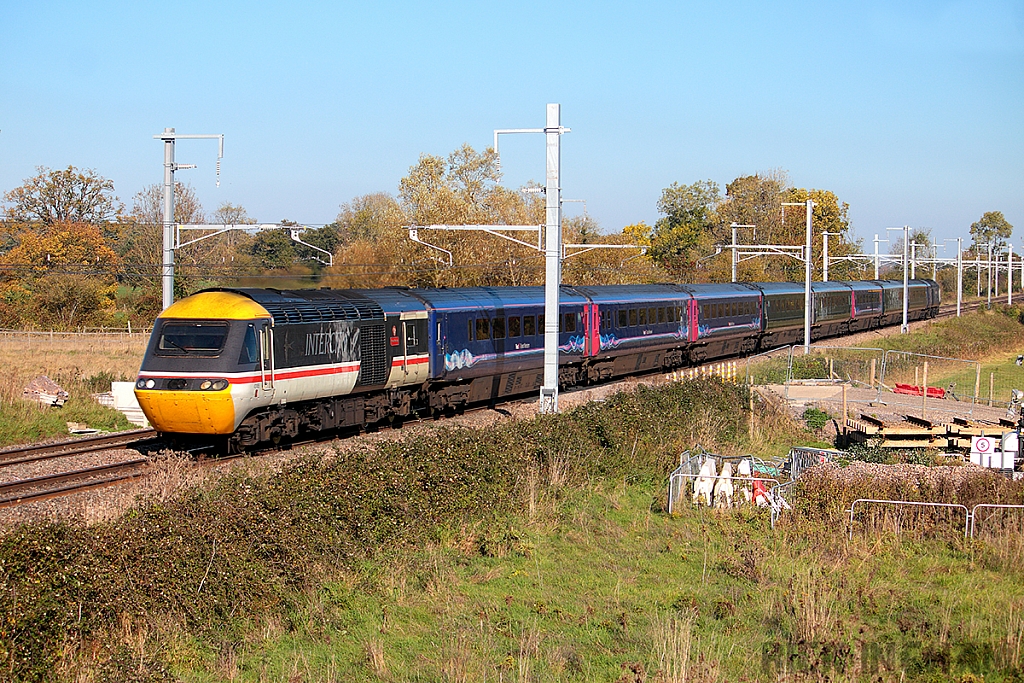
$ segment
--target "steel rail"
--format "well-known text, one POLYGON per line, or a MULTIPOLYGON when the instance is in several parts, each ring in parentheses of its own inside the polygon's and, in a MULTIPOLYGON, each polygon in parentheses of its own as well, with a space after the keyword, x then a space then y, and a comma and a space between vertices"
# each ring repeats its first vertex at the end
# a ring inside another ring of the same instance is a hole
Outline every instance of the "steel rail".
POLYGON ((143 475, 143 466, 151 462, 147 457, 106 465, 102 465, 69 472, 65 472, 0 484, 0 508, 66 495, 70 493, 109 485, 143 475), (20 492, 45 486, 52 486, 38 491, 20 492), (92 478, 101 475, 115 475, 97 480, 92 478), (55 488, 51 487, 56 484, 68 484, 55 488))
POLYGON ((126 432, 98 435, 77 439, 48 444, 38 444, 7 449, 0 451, 0 466, 14 465, 91 452, 153 440, 158 435, 154 429, 140 429, 126 432))

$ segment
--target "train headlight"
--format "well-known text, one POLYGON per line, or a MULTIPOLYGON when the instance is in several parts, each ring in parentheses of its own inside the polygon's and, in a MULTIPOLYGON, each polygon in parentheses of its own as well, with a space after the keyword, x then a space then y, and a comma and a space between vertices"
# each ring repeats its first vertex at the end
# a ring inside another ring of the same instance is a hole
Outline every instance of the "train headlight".
POLYGON ((200 390, 208 390, 212 387, 212 382, 209 380, 204 380, 200 385, 200 390))
POLYGON ((154 388, 156 384, 155 380, 151 379, 149 379, 145 381, 145 388, 149 389, 153 389, 154 388))
POLYGON ((141 389, 145 388, 147 382, 143 379, 138 379, 136 383, 136 388, 141 389))
POLYGON ((227 388, 229 384, 228 380, 221 379, 217 379, 212 384, 212 389, 216 391, 220 391, 227 388))

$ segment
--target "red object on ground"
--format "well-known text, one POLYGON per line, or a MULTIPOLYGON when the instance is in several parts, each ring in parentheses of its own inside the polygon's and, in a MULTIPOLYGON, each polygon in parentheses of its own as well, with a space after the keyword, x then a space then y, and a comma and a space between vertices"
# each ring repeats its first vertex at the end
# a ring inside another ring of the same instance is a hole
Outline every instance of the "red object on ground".
MULTIPOLYGON (((910 395, 919 396, 923 396, 923 391, 922 387, 914 385, 905 384, 895 383, 894 393, 906 394, 910 395)), ((945 398, 945 389, 938 387, 927 387, 928 397, 935 398, 945 398)))

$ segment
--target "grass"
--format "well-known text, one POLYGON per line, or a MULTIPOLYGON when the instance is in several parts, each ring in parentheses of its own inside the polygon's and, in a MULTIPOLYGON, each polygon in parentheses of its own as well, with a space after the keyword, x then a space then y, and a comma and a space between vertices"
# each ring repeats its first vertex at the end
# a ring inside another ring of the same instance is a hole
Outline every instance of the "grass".
POLYGON ((145 349, 146 339, 141 335, 102 335, 80 336, 21 336, 1 335, 0 341, 0 446, 31 442, 69 434, 66 422, 83 423, 93 428, 111 431, 135 428, 120 412, 96 403, 89 394, 110 390, 110 381, 126 381, 135 379, 145 349), (21 399, 22 389, 39 374, 48 376, 68 391, 70 398, 62 408, 46 408, 21 399))
POLYGON ((185 680, 508 681, 694 681, 775 680, 784 672, 811 680, 902 680, 956 680, 966 674, 986 675, 985 681, 1012 680, 1021 667, 1024 630, 1024 593, 1019 574, 989 546, 959 542, 956 537, 929 539, 863 535, 850 544, 799 525, 772 532, 763 513, 723 514, 688 509, 673 518, 659 512, 660 487, 594 485, 533 524, 511 518, 484 530, 468 528, 446 540, 379 567, 366 567, 305 594, 284 621, 249 625, 248 636, 197 649, 193 640, 175 644, 187 661, 172 669, 185 680), (480 542, 490 534, 508 539, 495 547, 480 542))

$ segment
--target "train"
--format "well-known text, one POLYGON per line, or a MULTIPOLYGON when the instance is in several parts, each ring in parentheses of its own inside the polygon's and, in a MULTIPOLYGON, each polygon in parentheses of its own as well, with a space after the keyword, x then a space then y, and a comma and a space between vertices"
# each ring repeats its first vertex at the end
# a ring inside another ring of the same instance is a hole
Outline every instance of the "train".
MULTIPOLYGON (((177 301, 158 316, 136 381, 135 394, 146 417, 158 432, 168 437, 221 439, 233 451, 322 431, 373 426, 419 416, 451 414, 470 406, 538 391, 543 381, 545 311, 543 287, 488 287, 421 289, 391 287, 380 289, 308 289, 210 288, 177 301)), ((559 384, 564 387, 600 382, 627 375, 677 368, 804 342, 804 286, 796 283, 731 283, 727 284, 664 284, 561 287, 559 321, 559 384)), ((894 281, 833 281, 812 284, 812 341, 902 322, 904 283, 894 281)), ((932 280, 914 279, 908 285, 908 319, 912 321, 936 316, 940 301, 938 284, 932 280)))

